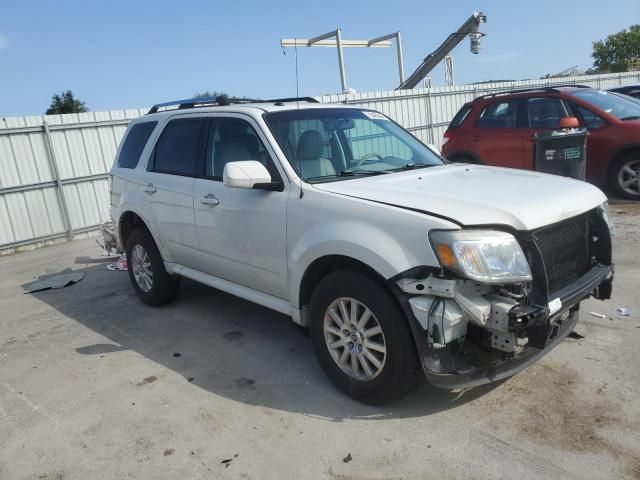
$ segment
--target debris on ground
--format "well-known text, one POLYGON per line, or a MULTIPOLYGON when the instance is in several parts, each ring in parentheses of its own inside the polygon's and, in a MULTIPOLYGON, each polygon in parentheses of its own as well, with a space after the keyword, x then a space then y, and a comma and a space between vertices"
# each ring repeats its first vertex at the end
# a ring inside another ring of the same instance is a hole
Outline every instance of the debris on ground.
POLYGON ((584 336, 574 331, 572 331, 568 336, 569 338, 576 339, 581 339, 585 338, 584 336))
POLYGON ((68 268, 60 272, 42 275, 34 281, 24 285, 25 293, 32 293, 50 289, 60 289, 74 284, 80 281, 85 277, 85 273, 74 271, 68 268))
POLYGON ((606 315, 600 313, 594 312, 589 312, 590 315, 595 317, 603 319, 606 318, 606 315))
POLYGON ((221 461, 221 464, 224 464, 225 468, 228 468, 230 465, 233 459, 231 458, 227 459, 225 459, 221 461))
POLYGON ((181 353, 177 352, 174 352, 172 356, 176 358, 181 357, 181 353))
POLYGON ((343 458, 343 462, 346 463, 348 463, 352 461, 352 456, 349 452, 346 457, 343 458))
POLYGON ((117 236, 116 229, 115 225, 113 221, 109 221, 102 224, 100 228, 101 233, 103 242, 102 247, 107 253, 112 251, 117 252, 117 236))
POLYGON ((110 271, 126 271, 128 268, 126 254, 122 254, 119 259, 115 262, 108 265, 107 265, 106 269, 110 271))
POLYGON ((625 316, 629 316, 630 314, 629 309, 625 307, 619 307, 617 310, 618 315, 625 316))

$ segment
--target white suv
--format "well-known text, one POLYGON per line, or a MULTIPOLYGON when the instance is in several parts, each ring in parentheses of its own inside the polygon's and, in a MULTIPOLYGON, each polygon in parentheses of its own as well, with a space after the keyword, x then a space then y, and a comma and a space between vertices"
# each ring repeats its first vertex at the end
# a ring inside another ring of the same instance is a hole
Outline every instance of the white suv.
POLYGON ((157 105, 145 116, 130 122, 112 169, 111 211, 129 261, 129 275, 137 294, 149 305, 158 306, 174 299, 183 276, 291 316, 294 322, 309 328, 314 351, 327 375, 342 391, 363 402, 380 403, 403 396, 422 370, 432 384, 447 388, 469 387, 508 377, 539 359, 575 328, 580 301, 589 296, 608 300, 612 285, 611 226, 604 193, 587 183, 540 173, 475 165, 451 164, 380 112, 342 105, 318 104, 313 98, 231 103, 225 98, 204 98, 157 105))

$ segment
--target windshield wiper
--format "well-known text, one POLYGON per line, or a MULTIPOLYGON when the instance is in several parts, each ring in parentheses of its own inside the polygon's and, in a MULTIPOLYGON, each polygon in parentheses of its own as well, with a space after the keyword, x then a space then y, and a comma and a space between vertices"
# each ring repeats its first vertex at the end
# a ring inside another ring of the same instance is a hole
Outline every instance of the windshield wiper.
POLYGON ((375 175, 386 174, 390 172, 383 170, 378 170, 356 169, 346 169, 338 173, 337 176, 341 177, 346 176, 350 176, 362 174, 367 175, 375 175))
POLYGON ((371 170, 361 169, 354 170, 346 169, 335 174, 318 176, 311 177, 307 177, 306 180, 312 182, 320 180, 328 180, 335 179, 340 177, 344 177, 360 175, 375 175, 386 174, 390 171, 371 170))
POLYGON ((418 164, 408 163, 403 166, 392 170, 392 171, 409 170, 425 168, 436 166, 437 165, 425 164, 418 164))
POLYGON ((633 120, 640 119, 640 115, 634 115, 630 116, 622 117, 620 120, 624 121, 629 120, 633 120))

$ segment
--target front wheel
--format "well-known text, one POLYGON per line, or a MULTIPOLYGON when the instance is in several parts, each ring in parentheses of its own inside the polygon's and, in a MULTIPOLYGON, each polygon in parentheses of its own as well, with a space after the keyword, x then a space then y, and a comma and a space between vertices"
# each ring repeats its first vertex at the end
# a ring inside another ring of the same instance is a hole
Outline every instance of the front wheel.
POLYGON ((329 274, 319 282, 312 296, 310 334, 314 349, 321 365, 326 374, 341 390, 359 401, 371 404, 382 404, 402 397, 414 383, 419 369, 415 350, 406 320, 389 293, 376 282, 364 275, 349 271, 340 271, 329 274))
POLYGON ((617 159, 611 167, 609 180, 611 185, 615 192, 625 198, 635 200, 640 200, 640 151, 635 151, 626 154, 617 159))

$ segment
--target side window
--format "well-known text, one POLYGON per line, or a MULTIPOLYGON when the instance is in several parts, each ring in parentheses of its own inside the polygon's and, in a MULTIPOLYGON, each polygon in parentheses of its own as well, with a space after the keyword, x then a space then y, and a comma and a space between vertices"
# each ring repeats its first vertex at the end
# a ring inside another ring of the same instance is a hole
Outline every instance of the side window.
POLYGON ((453 118, 448 128, 459 128, 468 116, 472 109, 471 105, 466 105, 461 108, 453 118))
POLYGON ((601 127, 605 125, 606 123, 600 116, 581 106, 577 106, 578 110, 584 121, 586 127, 592 129, 596 129, 601 127))
POLYGON ((292 161, 292 167, 306 178, 324 175, 335 171, 334 165, 338 164, 345 169, 344 153, 340 148, 335 131, 327 131, 322 120, 303 118, 275 124, 272 128, 279 144, 286 154, 292 161))
POLYGON ((208 126, 206 155, 205 160, 205 176, 221 181, 223 177, 224 167, 229 162, 248 160, 256 160, 263 164, 271 175, 273 182, 281 179, 272 159, 254 128, 247 122, 238 118, 212 118, 208 126))
POLYGON ((120 152, 117 163, 117 167, 132 169, 136 167, 138 163, 143 150, 152 132, 158 123, 154 121, 155 122, 144 122, 138 123, 131 127, 125 139, 120 152))
POLYGON ((517 116, 517 100, 512 100, 510 101, 501 101, 493 103, 485 107, 481 113, 475 125, 480 128, 516 128, 517 116))
POLYGON ((386 157, 395 157, 407 162, 413 158, 413 151, 404 143, 398 138, 371 121, 359 119, 354 119, 354 127, 349 129, 344 130, 354 159, 360 160, 372 155, 374 159, 383 159, 386 157))
POLYGON ((564 117, 572 116, 563 100, 555 97, 540 97, 538 98, 528 98, 526 104, 527 104, 528 120, 530 128, 558 128, 560 125, 560 119, 564 117))
POLYGON ((164 129, 155 147, 153 164, 150 169, 155 172, 187 176, 193 176, 200 159, 198 144, 201 121, 200 117, 183 119, 171 120, 164 129))

